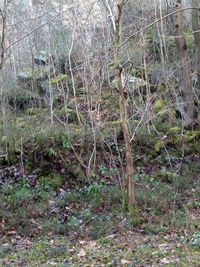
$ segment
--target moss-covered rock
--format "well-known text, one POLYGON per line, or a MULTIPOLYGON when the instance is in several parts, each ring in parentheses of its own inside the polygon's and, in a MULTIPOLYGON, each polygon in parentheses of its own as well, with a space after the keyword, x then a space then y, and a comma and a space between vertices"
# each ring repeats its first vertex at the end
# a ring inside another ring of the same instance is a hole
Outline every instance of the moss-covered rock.
POLYGON ((163 92, 164 93, 166 91, 167 87, 165 83, 163 82, 162 82, 158 84, 158 88, 161 93, 163 92))
POLYGON ((160 140, 155 144, 154 148, 156 152, 158 152, 163 148, 164 142, 160 140))
POLYGON ((16 125, 19 126, 24 126, 24 124, 26 121, 26 117, 17 117, 16 121, 16 125))
POLYGON ((159 112, 158 109, 161 108, 161 104, 160 106, 157 106, 154 111, 154 112, 158 113, 157 114, 156 119, 157 123, 162 123, 168 121, 175 121, 176 119, 176 112, 174 110, 170 109, 165 109, 163 106, 163 110, 162 108, 159 112), (157 112, 155 110, 157 109, 157 112))
POLYGON ((87 89, 83 87, 79 87, 77 88, 76 89, 76 94, 78 95, 82 95, 86 94, 87 90, 87 89))
POLYGON ((179 177, 176 173, 168 171, 167 171, 162 170, 158 172, 153 176, 155 180, 159 180, 160 181, 169 183, 173 183, 174 180, 179 178, 179 177))
POLYGON ((60 109, 58 109, 54 111, 56 116, 57 116, 61 119, 65 121, 68 121, 70 123, 76 123, 78 120, 77 114, 75 110, 67 107, 63 107, 60 109))
POLYGON ((193 141, 200 138, 200 130, 190 130, 186 132, 185 137, 186 141, 193 141))
POLYGON ((58 84, 62 82, 66 82, 68 77, 66 74, 61 74, 57 75, 57 76, 52 78, 50 81, 50 82, 52 86, 56 86, 58 84))
POLYGON ((46 108, 28 108, 25 113, 27 113, 25 114, 30 116, 39 115, 43 113, 47 113, 48 111, 48 109, 46 108))
POLYGON ((170 132, 168 133, 172 135, 177 134, 181 132, 181 129, 178 127, 171 127, 168 132, 170 132))
POLYGON ((54 174, 51 174, 47 176, 40 176, 38 180, 40 184, 44 186, 44 187, 49 186, 53 188, 54 189, 55 189, 61 186, 63 182, 63 180, 62 176, 58 173, 54 174))
POLYGON ((116 127, 121 125, 121 121, 119 120, 115 121, 108 121, 104 123, 104 126, 109 128, 110 127, 116 127))
POLYGON ((62 94, 54 94, 53 99, 53 106, 55 106, 55 107, 60 105, 64 103, 64 98, 66 97, 62 94))
POLYGON ((107 93, 103 93, 102 96, 102 101, 108 100, 112 97, 112 93, 110 92, 105 92, 107 93))
POLYGON ((157 113, 165 108, 166 105, 164 101, 160 100, 156 100, 152 108, 155 113, 157 113))
POLYGON ((38 66, 34 68, 29 68, 22 70, 24 71, 19 72, 18 76, 18 80, 21 82, 26 82, 32 80, 44 80, 48 78, 50 74, 51 70, 51 67, 49 66, 38 66))

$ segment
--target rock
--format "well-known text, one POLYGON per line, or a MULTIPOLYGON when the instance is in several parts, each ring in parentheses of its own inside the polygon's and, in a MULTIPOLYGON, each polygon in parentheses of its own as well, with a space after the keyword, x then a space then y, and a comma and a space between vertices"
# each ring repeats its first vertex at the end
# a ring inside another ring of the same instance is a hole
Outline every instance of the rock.
POLYGON ((53 64, 54 62, 54 56, 52 55, 50 55, 48 51, 42 50, 38 55, 34 56, 34 63, 37 65, 44 65, 53 64))
POLYGON ((75 110, 67 107, 64 107, 59 110, 56 110, 55 113, 55 115, 59 117, 61 120, 66 121, 69 123, 73 123, 78 121, 78 118, 75 110))
POLYGON ((160 111, 165 108, 166 105, 165 105, 164 101, 160 100, 156 100, 153 106, 153 108, 152 108, 155 113, 156 113, 160 111))
POLYGON ((18 77, 18 81, 21 82, 38 81, 42 81, 46 80, 49 76, 52 70, 50 66, 39 66, 32 68, 28 68, 20 72, 19 73, 17 77, 18 77))
POLYGON ((168 183, 171 183, 175 180, 173 179, 177 179, 180 177, 177 174, 169 171, 160 170, 162 171, 157 172, 154 176, 155 179, 160 181, 168 183))
POLYGON ((51 79, 50 82, 52 86, 55 86, 62 82, 62 83, 67 82, 68 75, 64 74, 60 74, 56 76, 51 79))

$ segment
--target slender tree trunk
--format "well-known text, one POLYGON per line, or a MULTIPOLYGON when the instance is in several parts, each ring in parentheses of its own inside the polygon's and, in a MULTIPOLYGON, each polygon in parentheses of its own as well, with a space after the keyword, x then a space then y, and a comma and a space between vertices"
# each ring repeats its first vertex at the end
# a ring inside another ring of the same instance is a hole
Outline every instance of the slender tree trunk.
MULTIPOLYGON (((175 27, 175 42, 178 54, 178 59, 180 67, 180 88, 182 92, 183 96, 184 106, 184 111, 183 115, 186 125, 191 125, 191 127, 194 123, 194 115, 195 107, 193 99, 192 79, 191 74, 191 66, 190 61, 187 50, 187 45, 186 40, 184 36, 184 17, 183 12, 177 12, 174 17, 175 27)), ((181 0, 177 0, 176 3, 176 10, 178 10, 182 8, 182 2, 181 0)))
POLYGON ((122 69, 120 65, 120 54, 121 32, 121 23, 122 11, 126 0, 121 0, 119 4, 118 5, 118 14, 115 21, 115 25, 116 29, 115 34, 115 58, 116 74, 117 84, 119 92, 119 99, 120 113, 121 125, 124 137, 126 162, 125 179, 127 187, 129 212, 130 212, 134 221, 138 223, 138 217, 139 219, 137 208, 135 196, 135 189, 134 176, 136 172, 136 171, 133 164, 132 151, 129 131, 126 119, 126 99, 124 93, 124 87, 122 79, 122 69))
MULTIPOLYGON (((193 9, 192 12, 192 24, 194 33, 194 37, 196 53, 196 70, 197 76, 198 88, 200 91, 200 11, 197 9, 193 9)), ((192 0, 192 3, 193 7, 198 8, 200 5, 200 4, 199 0, 192 0)))
MULTIPOLYGON (((0 30, 1 28, 0 37, 0 71, 2 70, 5 57, 5 51, 4 53, 5 45, 6 29, 6 18, 7 12, 6 12, 7 10, 5 9, 4 13, 3 10, 0 10, 1 22, 2 26, 1 24, 0 30)), ((5 7, 5 2, 4 5, 5 7)))

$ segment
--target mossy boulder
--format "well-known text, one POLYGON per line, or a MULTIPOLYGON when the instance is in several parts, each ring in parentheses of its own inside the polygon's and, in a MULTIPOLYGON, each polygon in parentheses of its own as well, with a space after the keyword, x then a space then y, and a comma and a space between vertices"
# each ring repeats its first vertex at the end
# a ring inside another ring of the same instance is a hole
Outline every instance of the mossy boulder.
POLYGON ((17 117, 16 121, 16 125, 23 123, 25 120, 26 122, 26 117, 17 117))
MULTIPOLYGON (((143 79, 138 77, 133 76, 129 76, 128 78, 127 76, 127 81, 126 81, 130 86, 132 90, 133 88, 133 90, 138 88, 145 87, 147 86, 147 82, 143 79)), ((111 83, 113 87, 118 87, 117 83, 117 79, 113 79, 112 83, 111 83)))
POLYGON ((163 147, 165 143, 163 141, 159 140, 155 145, 154 148, 156 152, 159 152, 163 147))
POLYGON ((36 66, 38 67, 24 69, 23 71, 19 72, 18 76, 18 80, 21 82, 25 82, 33 80, 42 81, 48 78, 51 72, 51 67, 49 66, 36 66))
POLYGON ((26 115, 32 116, 37 115, 39 115, 43 113, 47 113, 48 111, 48 109, 46 108, 28 108, 26 111, 26 115))
POLYGON ((177 127, 171 127, 168 132, 169 132, 170 135, 179 134, 181 132, 181 128, 177 127))
POLYGON ((83 87, 77 87, 76 90, 76 94, 78 95, 82 95, 86 94, 87 89, 83 87))
POLYGON ((20 86, 21 87, 31 91, 33 91, 40 95, 40 96, 44 96, 46 92, 48 92, 49 87, 49 83, 48 81, 49 77, 51 77, 53 73, 51 67, 49 66, 38 66, 34 68, 29 68, 20 72, 18 75, 18 82, 20 86))
POLYGON ((163 107, 164 108, 159 111, 157 110, 162 107, 160 106, 162 105, 158 106, 157 106, 154 111, 154 113, 157 108, 156 116, 157 114, 156 119, 156 123, 161 123, 169 121, 175 121, 177 120, 176 115, 176 114, 175 110, 170 109, 166 109, 163 107))
POLYGON ((57 109, 55 112, 55 115, 59 117, 60 119, 68 122, 69 123, 76 123, 78 121, 78 117, 76 111, 73 109, 66 107, 62 107, 61 109, 57 109))
POLYGON ((76 177, 77 181, 79 181, 79 182, 85 179, 85 175, 81 167, 76 164, 77 165, 72 165, 70 169, 70 170, 74 177, 75 179, 76 177))
POLYGON ((174 180, 180 177, 176 174, 176 173, 168 171, 162 170, 160 171, 155 174, 154 174, 153 178, 156 180, 157 180, 168 183, 173 183, 174 180))
POLYGON ((68 76, 65 74, 60 74, 54 77, 50 80, 51 85, 54 86, 58 85, 60 83, 67 82, 68 76))
POLYGON ((167 87, 165 83, 162 82, 158 84, 158 88, 160 92, 165 93, 165 92, 167 89, 167 87))
POLYGON ((190 142, 195 140, 200 139, 200 130, 188 130, 185 135, 185 137, 186 141, 190 141, 190 142))
POLYGON ((152 108, 155 113, 157 113, 164 109, 166 105, 164 101, 160 100, 156 100, 153 106, 153 108, 152 108))
POLYGON ((114 128, 120 126, 121 125, 121 121, 119 120, 115 120, 117 121, 108 121, 104 123, 104 127, 108 127, 109 129, 109 127, 113 128, 114 126, 114 128))
POLYGON ((117 134, 118 137, 121 133, 121 124, 120 120, 114 120, 112 121, 108 121, 103 124, 102 127, 103 134, 107 137, 110 137, 117 134))
POLYGON ((112 93, 108 92, 107 92, 103 94, 102 95, 102 99, 103 101, 108 100, 112 97, 112 93))
POLYGON ((63 180, 62 176, 58 173, 54 174, 51 174, 47 176, 40 176, 38 180, 40 184, 44 186, 45 187, 53 187, 51 188, 55 189, 59 187, 63 184, 63 180))
POLYGON ((53 105, 55 106, 59 106, 59 105, 64 103, 64 98, 66 97, 62 94, 55 94, 53 98, 53 105))
POLYGON ((184 134, 183 140, 184 144, 184 152, 187 154, 196 153, 200 153, 200 131, 198 130, 193 130, 195 131, 190 130, 188 131, 184 134))

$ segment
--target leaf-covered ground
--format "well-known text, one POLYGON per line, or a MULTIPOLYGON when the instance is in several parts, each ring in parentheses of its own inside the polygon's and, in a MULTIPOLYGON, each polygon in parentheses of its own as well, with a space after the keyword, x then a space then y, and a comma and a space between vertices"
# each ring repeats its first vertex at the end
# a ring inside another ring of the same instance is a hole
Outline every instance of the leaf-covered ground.
MULTIPOLYGON (((199 173, 200 155, 196 153, 183 156, 171 156, 169 161, 168 156, 160 154, 153 157, 136 160, 137 174, 135 178, 136 184, 136 194, 140 215, 142 219, 141 225, 135 227, 123 201, 123 195, 117 179, 110 179, 116 176, 115 170, 105 164, 99 165, 99 171, 90 181, 82 178, 80 170, 80 176, 73 173, 74 169, 67 169, 68 165, 58 157, 67 158, 72 155, 64 150, 60 151, 58 143, 47 143, 47 148, 41 150, 41 145, 28 147, 22 162, 21 154, 16 154, 16 162, 11 165, 5 163, 5 153, 0 154, 1 163, 0 170, 0 266, 131 266, 135 267, 156 266, 171 266, 200 267, 200 177, 199 173), (34 155, 34 158, 28 159, 29 154, 34 155)), ((48 137, 48 141, 53 139, 48 137)))
MULTIPOLYGON (((156 235, 145 235, 138 231, 121 231, 121 232, 103 237, 96 240, 86 239, 73 239, 73 234, 68 236, 62 236, 49 234, 45 236, 34 239, 20 237, 11 232, 9 238, 3 240, 1 245, 0 256, 1 260, 0 262, 1 266, 132 266, 136 267, 149 266, 181 266, 190 267, 194 266, 198 267, 200 260, 200 249, 189 241, 185 235, 180 235, 174 232, 162 236, 156 235)), ((195 238, 200 238, 200 236, 195 238)))

